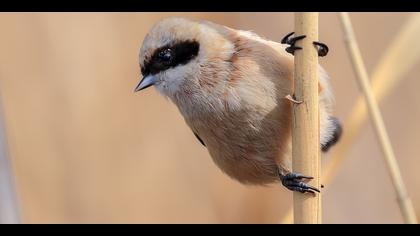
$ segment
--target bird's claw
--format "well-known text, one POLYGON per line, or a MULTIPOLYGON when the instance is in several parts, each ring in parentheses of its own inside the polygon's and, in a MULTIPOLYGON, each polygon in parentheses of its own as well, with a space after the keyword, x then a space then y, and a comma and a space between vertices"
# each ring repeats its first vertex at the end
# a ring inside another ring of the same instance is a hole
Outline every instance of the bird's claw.
POLYGON ((293 55, 295 54, 293 53, 297 50, 301 50, 303 48, 293 45, 290 46, 285 49, 286 51, 287 52, 293 55))
MULTIPOLYGON (((281 41, 282 44, 286 44, 290 46, 285 49, 285 51, 293 55, 296 50, 298 50, 303 49, 300 47, 295 45, 296 41, 304 39, 307 36, 305 35, 298 36, 294 37, 290 37, 294 34, 294 32, 290 32, 292 33, 287 34, 281 41)), ((326 44, 319 42, 316 41, 312 43, 317 47, 318 55, 319 57, 323 57, 327 55, 329 50, 328 46, 326 44)))
POLYGON ((320 190, 316 188, 305 183, 304 181, 307 181, 313 179, 313 177, 302 175, 304 174, 296 173, 292 173, 294 172, 284 175, 280 174, 280 179, 283 185, 287 188, 292 191, 297 191, 303 193, 310 193, 315 194, 315 192, 320 192, 320 190))
POLYGON ((319 57, 323 57, 327 55, 329 51, 329 49, 327 45, 323 43, 315 41, 315 42, 312 43, 316 46, 317 46, 318 55, 319 57))
POLYGON ((292 32, 288 34, 281 40, 282 45, 283 44, 285 44, 290 45, 290 46, 286 48, 286 52, 287 52, 293 55, 296 50, 299 50, 303 48, 296 46, 295 45, 296 41, 300 40, 306 37, 305 35, 298 36, 294 37, 290 37, 295 33, 293 32, 292 32))

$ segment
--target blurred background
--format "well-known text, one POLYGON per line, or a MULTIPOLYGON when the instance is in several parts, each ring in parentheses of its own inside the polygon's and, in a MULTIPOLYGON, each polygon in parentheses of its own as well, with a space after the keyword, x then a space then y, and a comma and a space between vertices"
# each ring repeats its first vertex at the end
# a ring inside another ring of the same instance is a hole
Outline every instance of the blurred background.
MULTIPOLYGON (((293 13, 0 13, 0 96, 9 157, 14 180, 21 221, 25 223, 277 223, 283 218, 292 202, 292 194, 279 185, 260 187, 243 186, 223 174, 213 163, 205 148, 199 144, 174 105, 158 95, 154 89, 132 93, 140 78, 138 52, 144 36, 156 21, 169 16, 184 16, 209 20, 238 29, 251 30, 272 40, 279 41, 287 33, 293 31, 293 13)), ((393 188, 371 125, 367 121, 334 180, 327 187, 323 199, 323 223, 403 223, 393 188)), ((420 64, 416 65, 381 103, 381 108, 405 182, 419 217, 420 213, 420 134, 419 78, 420 64)), ((330 74, 336 97, 335 115, 345 123, 351 108, 360 94, 343 40, 337 13, 320 13, 320 40, 330 45, 330 55, 319 60, 330 74)), ((367 68, 370 73, 411 13, 350 13, 367 68)))

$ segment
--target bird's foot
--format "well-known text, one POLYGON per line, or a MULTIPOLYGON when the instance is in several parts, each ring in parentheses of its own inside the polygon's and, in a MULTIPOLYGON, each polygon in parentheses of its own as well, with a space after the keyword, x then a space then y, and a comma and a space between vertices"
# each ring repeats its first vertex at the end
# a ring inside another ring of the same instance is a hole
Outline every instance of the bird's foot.
POLYGON ((296 41, 300 40, 306 37, 305 35, 298 36, 294 37, 290 37, 294 34, 294 32, 290 32, 292 33, 287 34, 281 41, 282 44, 286 44, 290 46, 285 49, 285 51, 293 55, 296 50, 299 50, 303 48, 296 46, 295 45, 296 41))
POLYGON ((306 176, 302 174, 298 173, 293 173, 293 172, 285 175, 279 174, 280 175, 280 179, 283 185, 287 188, 292 191, 297 191, 303 193, 310 193, 315 194, 315 192, 320 192, 320 190, 316 188, 305 183, 305 181, 308 181, 314 178, 312 177, 306 176))
MULTIPOLYGON (((293 55, 296 50, 301 50, 302 48, 298 46, 295 45, 296 41, 304 39, 307 36, 305 35, 298 36, 294 37, 290 37, 294 34, 294 32, 290 32, 292 33, 287 34, 281 41, 282 44, 286 44, 290 46, 285 49, 285 51, 293 55)), ((320 42, 316 42, 316 41, 312 43, 317 47, 318 55, 319 57, 323 57, 327 55, 329 50, 328 46, 325 44, 320 42)))

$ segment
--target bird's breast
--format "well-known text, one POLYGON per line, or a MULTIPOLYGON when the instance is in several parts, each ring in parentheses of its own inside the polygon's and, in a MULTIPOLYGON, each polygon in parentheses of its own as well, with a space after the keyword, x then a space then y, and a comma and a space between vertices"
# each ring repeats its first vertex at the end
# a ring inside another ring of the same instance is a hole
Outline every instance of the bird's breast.
POLYGON ((271 113, 262 113, 257 111, 243 110, 216 115, 214 116, 210 115, 199 118, 198 117, 186 119, 187 123, 200 137, 204 142, 214 162, 226 173, 233 178, 245 183, 268 183, 277 180, 277 163, 282 155, 282 143, 287 143, 289 140, 288 129, 283 130, 284 126, 276 113, 275 108, 271 113))

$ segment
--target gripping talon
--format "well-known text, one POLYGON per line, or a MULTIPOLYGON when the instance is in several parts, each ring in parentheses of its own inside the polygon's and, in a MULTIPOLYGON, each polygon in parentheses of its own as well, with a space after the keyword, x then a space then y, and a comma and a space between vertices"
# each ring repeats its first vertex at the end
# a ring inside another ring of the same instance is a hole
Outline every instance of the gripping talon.
POLYGON ((295 33, 293 32, 292 32, 288 34, 284 37, 283 38, 281 41, 281 44, 289 44, 289 37, 293 35, 295 33))
MULTIPOLYGON (((281 43, 283 44, 287 44, 290 46, 285 49, 286 51, 287 52, 293 55, 296 50, 299 50, 303 48, 296 46, 295 45, 296 41, 300 40, 306 37, 305 35, 295 36, 297 37, 291 37, 294 33, 295 32, 291 32, 284 37, 282 38, 281 43)), ((318 55, 319 57, 323 57, 327 55, 329 51, 329 49, 327 45, 323 43, 315 41, 312 43, 317 47, 318 55)))
POLYGON ((327 45, 323 43, 315 41, 313 43, 316 47, 317 45, 318 55, 319 57, 323 57, 327 55, 329 51, 329 49, 327 45))
POLYGON ((296 41, 306 38, 306 35, 300 35, 302 36, 297 36, 290 39, 290 43, 293 44, 295 44, 296 41))
POLYGON ((286 44, 291 45, 285 49, 286 51, 287 52, 293 55, 296 50, 299 50, 303 48, 296 46, 295 45, 296 41, 300 40, 306 37, 305 35, 298 36, 290 38, 294 33, 295 32, 290 32, 292 33, 287 34, 281 41, 282 44, 286 44))
POLYGON ((287 52, 293 55, 295 54, 293 53, 297 50, 301 50, 303 48, 299 47, 293 45, 291 46, 290 46, 285 49, 286 51, 287 52))
POLYGON ((320 190, 316 188, 305 183, 305 181, 307 181, 313 179, 313 177, 302 175, 304 174, 296 173, 289 173, 285 175, 280 174, 280 179, 283 185, 290 190, 295 191, 297 191, 303 193, 307 193, 307 192, 315 194, 315 192, 320 192, 320 190))
POLYGON ((293 172, 295 173, 290 173, 290 178, 301 180, 308 179, 306 180, 310 180, 314 178, 310 176, 306 176, 300 173, 293 172))

